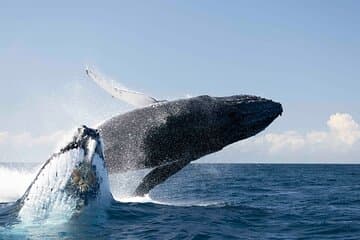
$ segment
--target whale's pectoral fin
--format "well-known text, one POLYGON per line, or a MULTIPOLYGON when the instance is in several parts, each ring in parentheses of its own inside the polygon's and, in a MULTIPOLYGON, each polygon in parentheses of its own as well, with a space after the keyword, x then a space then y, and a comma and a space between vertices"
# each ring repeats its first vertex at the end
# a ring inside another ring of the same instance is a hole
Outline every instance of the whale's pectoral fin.
POLYGON ((157 167, 151 171, 151 172, 146 175, 140 184, 136 189, 134 193, 135 196, 142 196, 146 194, 157 185, 162 183, 171 176, 179 171, 186 166, 189 162, 190 161, 175 161, 177 162, 172 162, 168 164, 157 167))
POLYGON ((115 86, 113 82, 107 79, 94 71, 89 69, 90 68, 86 68, 86 73, 96 84, 107 92, 113 97, 137 107, 144 107, 158 102, 162 102, 164 101, 159 101, 152 97, 151 97, 139 92, 129 90, 124 87, 119 86, 121 85, 115 86))

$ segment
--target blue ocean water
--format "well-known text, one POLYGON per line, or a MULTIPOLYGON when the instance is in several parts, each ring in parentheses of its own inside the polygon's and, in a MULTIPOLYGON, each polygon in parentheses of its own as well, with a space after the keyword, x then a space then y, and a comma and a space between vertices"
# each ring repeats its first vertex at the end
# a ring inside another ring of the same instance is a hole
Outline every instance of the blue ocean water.
POLYGON ((66 224, 51 227, 33 226, 27 229, 18 230, 6 225, 7 215, 0 215, 0 239, 166 239, 360 239, 360 165, 302 165, 270 164, 191 164, 151 192, 148 202, 114 202, 106 212, 105 218, 100 221, 87 221, 83 219, 76 219, 66 224))

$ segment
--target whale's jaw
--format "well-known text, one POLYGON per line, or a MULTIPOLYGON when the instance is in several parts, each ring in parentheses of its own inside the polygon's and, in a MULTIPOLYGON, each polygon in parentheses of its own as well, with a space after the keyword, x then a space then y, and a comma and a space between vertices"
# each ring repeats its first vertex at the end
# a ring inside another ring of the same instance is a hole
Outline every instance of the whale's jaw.
POLYGON ((18 217, 19 220, 26 223, 41 222, 59 222, 66 221, 80 214, 87 206, 95 204, 99 206, 105 206, 111 202, 112 197, 110 191, 107 171, 105 166, 101 139, 97 131, 84 126, 79 128, 71 141, 57 153, 52 156, 41 168, 36 177, 23 196, 17 203, 19 208, 18 217))

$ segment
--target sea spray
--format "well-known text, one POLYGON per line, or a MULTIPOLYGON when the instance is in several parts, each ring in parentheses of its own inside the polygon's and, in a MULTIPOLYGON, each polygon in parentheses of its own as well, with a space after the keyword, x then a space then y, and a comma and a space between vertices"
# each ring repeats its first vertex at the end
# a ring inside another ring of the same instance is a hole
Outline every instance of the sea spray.
POLYGON ((50 159, 43 165, 33 181, 21 199, 15 202, 19 209, 18 218, 23 224, 52 223, 60 224, 80 215, 86 210, 90 208, 92 212, 99 209, 103 209, 110 205, 112 198, 110 190, 107 170, 104 161, 102 143, 99 135, 97 131, 83 126, 76 133, 68 144, 58 152, 52 155, 50 159))
POLYGON ((5 202, 13 202, 20 198, 26 189, 34 178, 39 168, 39 164, 36 166, 26 167, 26 164, 18 164, 18 167, 14 164, 8 165, 2 164, 0 167, 0 203, 5 202))

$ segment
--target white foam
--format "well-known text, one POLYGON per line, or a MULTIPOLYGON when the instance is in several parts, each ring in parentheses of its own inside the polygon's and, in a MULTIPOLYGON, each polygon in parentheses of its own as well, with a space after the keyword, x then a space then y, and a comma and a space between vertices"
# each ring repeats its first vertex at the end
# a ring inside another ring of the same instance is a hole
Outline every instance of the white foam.
POLYGON ((162 201, 153 199, 149 194, 145 194, 144 196, 119 196, 115 197, 115 201, 116 200, 123 203, 152 203, 161 205, 178 206, 183 206, 183 205, 168 201, 162 201))
POLYGON ((120 202, 127 203, 149 203, 147 202, 157 203, 147 194, 144 196, 116 196, 115 199, 120 202))
POLYGON ((125 203, 152 203, 162 205, 172 206, 185 207, 210 207, 214 206, 215 207, 220 206, 224 206, 224 202, 212 201, 202 201, 192 200, 174 201, 170 199, 166 200, 157 200, 148 194, 147 194, 143 196, 117 196, 115 199, 120 202, 125 203))

